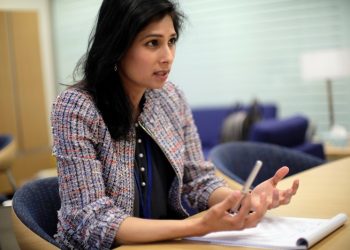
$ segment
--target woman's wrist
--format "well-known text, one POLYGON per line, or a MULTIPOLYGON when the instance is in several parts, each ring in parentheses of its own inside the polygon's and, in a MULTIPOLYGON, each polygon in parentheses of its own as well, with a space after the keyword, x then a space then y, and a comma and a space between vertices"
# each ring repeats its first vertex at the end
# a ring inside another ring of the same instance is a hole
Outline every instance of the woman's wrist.
POLYGON ((204 235, 208 233, 205 226, 203 222, 203 216, 194 216, 196 217, 191 217, 187 219, 183 220, 189 223, 189 224, 185 226, 191 230, 191 231, 188 236, 189 237, 200 236, 204 235))
POLYGON ((197 216, 191 217, 181 220, 154 220, 142 219, 134 217, 130 217, 126 218, 119 229, 116 237, 116 241, 119 244, 130 244, 152 242, 166 240, 177 239, 187 237, 198 236, 206 234, 205 230, 205 226, 201 215, 197 216))

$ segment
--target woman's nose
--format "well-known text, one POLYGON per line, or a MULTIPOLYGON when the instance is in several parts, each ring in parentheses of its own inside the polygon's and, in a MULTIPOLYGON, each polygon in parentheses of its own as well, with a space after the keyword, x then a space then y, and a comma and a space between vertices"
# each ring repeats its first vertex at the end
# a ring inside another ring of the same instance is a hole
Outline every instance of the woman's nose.
POLYGON ((164 48, 162 50, 161 54, 161 58, 160 62, 162 63, 166 63, 171 64, 173 61, 175 53, 175 48, 173 47, 168 46, 164 46, 164 48))

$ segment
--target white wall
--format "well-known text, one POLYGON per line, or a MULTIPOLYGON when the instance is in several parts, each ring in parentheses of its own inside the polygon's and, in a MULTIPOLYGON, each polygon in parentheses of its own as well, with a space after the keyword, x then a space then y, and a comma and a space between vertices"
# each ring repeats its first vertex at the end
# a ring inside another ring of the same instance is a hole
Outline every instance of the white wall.
MULTIPOLYGON (((171 77, 174 81, 182 86, 191 104, 195 106, 228 104, 238 102, 250 102, 255 98, 264 101, 271 101, 277 103, 279 107, 279 114, 284 117, 299 113, 303 114, 310 118, 317 124, 319 131, 324 131, 328 129, 328 117, 326 89, 325 81, 310 82, 302 81, 299 60, 300 56, 305 52, 316 50, 334 48, 350 48, 350 0, 301 0, 297 1, 275 0, 247 0, 243 1, 225 0, 187 0, 180 3, 188 18, 185 31, 177 47, 177 56, 171 77)), ((334 82, 333 88, 336 123, 343 125, 350 131, 350 77, 334 82)))
POLYGON ((52 3, 53 26, 55 46, 54 46, 57 77, 56 82, 60 84, 56 84, 57 87, 60 91, 66 87, 62 84, 72 84, 73 80, 73 71, 78 61, 86 51, 88 43, 88 38, 93 27, 94 23, 101 1, 91 0, 53 0, 52 3))
POLYGON ((50 117, 50 112, 53 100, 56 92, 55 83, 53 51, 51 20, 50 7, 50 0, 0 0, 0 10, 7 11, 37 11, 39 18, 40 45, 41 51, 41 58, 43 70, 43 75, 44 87, 47 111, 47 125, 49 128, 49 138, 51 138, 50 117))
MULTIPOLYGON (((264 102, 275 102, 279 108, 279 116, 286 117, 300 112, 316 123, 319 131, 328 130, 328 114, 325 82, 308 83, 302 80, 300 75, 299 58, 302 53, 311 50, 350 47, 350 0, 243 0, 185 0, 179 2, 187 17, 185 30, 177 46, 177 55, 170 79, 180 86, 184 91, 191 106, 224 105, 232 105, 236 102, 250 103, 254 97, 264 102)), ((72 82, 71 75, 77 61, 86 50, 87 40, 98 10, 100 1, 90 0, 53 0, 54 33, 56 44, 57 80, 67 84, 72 82)), ((343 125, 350 131, 350 79, 348 78, 334 83, 334 103, 336 123, 343 125)))

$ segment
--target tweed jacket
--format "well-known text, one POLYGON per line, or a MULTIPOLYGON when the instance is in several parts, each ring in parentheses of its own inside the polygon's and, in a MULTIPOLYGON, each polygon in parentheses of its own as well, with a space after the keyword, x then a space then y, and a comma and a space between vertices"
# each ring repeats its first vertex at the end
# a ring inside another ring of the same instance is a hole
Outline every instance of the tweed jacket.
MULTIPOLYGON (((61 201, 61 207, 58 213, 58 222, 56 238, 63 248, 80 249, 107 249, 111 248, 121 223, 129 216, 133 216, 134 192, 134 176, 133 172, 135 156, 135 128, 131 129, 126 139, 116 141, 112 139, 107 127, 104 122, 91 97, 85 91, 74 88, 69 88, 60 95, 54 104, 51 117, 53 133, 53 152, 57 159, 58 169, 59 189, 61 201)), ((215 177, 213 164, 204 160, 198 134, 190 109, 186 102, 182 93, 173 84, 168 82, 162 89, 146 91, 144 108, 138 119, 138 123, 143 127, 161 148, 173 168, 176 175, 169 191, 168 202, 172 209, 182 217, 189 216, 180 201, 185 200, 190 206, 201 211, 207 209, 209 196, 217 188, 225 185, 223 181, 215 177)))

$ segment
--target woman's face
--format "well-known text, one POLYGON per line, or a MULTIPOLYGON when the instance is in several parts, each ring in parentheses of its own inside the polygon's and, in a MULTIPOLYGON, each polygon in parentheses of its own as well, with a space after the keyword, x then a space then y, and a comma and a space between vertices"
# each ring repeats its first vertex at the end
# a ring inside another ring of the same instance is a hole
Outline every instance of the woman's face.
POLYGON ((154 89, 161 88, 167 79, 175 56, 175 43, 177 39, 177 35, 175 31, 171 17, 167 15, 163 19, 151 23, 142 30, 136 37, 131 46, 121 61, 118 70, 126 91, 130 95, 135 95, 142 94, 147 88, 154 89))

